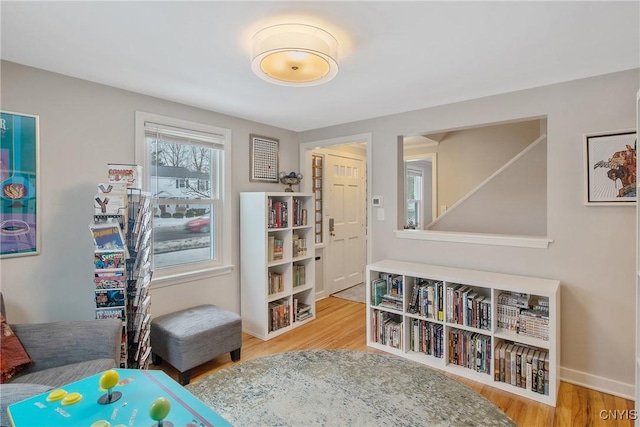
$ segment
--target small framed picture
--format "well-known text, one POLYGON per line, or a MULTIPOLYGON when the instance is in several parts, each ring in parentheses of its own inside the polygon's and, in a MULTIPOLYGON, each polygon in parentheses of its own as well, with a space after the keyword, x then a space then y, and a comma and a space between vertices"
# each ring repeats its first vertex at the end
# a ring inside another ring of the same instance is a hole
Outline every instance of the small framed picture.
POLYGON ((255 135, 250 135, 250 181, 255 182, 279 182, 278 172, 279 146, 279 140, 271 138, 255 135))
POLYGON ((585 186, 584 200, 586 205, 634 205, 637 200, 637 176, 636 162, 637 134, 635 130, 622 130, 584 134, 585 186))

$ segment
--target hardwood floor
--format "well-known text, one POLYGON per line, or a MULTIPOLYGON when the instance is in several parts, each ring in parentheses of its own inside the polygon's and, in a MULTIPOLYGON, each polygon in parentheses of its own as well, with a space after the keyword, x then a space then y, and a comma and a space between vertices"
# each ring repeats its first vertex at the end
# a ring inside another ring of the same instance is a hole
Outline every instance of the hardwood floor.
MULTIPOLYGON (((520 426, 603 426, 607 427, 634 426, 630 415, 635 406, 633 401, 562 382, 561 384, 556 409, 470 380, 445 373, 461 382, 487 398, 500 408, 520 426)), ((345 349, 381 353, 366 346, 365 333, 365 305, 333 297, 317 301, 316 320, 281 336, 265 342, 246 334, 243 335, 241 362, 272 354, 303 349, 345 349)), ((234 365, 228 354, 193 369, 191 381, 197 381, 210 373, 234 365)), ((151 369, 161 369, 177 380, 177 371, 165 363, 151 369)))

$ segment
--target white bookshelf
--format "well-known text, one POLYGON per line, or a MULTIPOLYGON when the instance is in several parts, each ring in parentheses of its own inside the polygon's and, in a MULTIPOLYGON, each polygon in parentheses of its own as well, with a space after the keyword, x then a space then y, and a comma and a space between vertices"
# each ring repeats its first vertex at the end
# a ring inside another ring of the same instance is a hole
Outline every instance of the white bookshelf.
POLYGON ((315 301, 314 198, 312 193, 274 192, 243 192, 240 196, 241 218, 240 224, 241 288, 241 313, 243 321, 243 331, 262 340, 269 340, 315 319, 315 301), (287 207, 287 221, 270 225, 270 208, 278 204, 287 207), (270 244, 277 240, 282 242, 282 257, 278 259, 270 259, 270 244), (295 308, 306 304, 311 315, 301 320, 297 319, 295 308), (296 240, 300 242, 306 242, 306 252, 295 254, 294 249, 296 240), (293 223, 304 208, 305 222, 293 223), (297 203, 300 207, 297 214, 293 214, 297 203), (283 315, 288 306, 288 315, 283 315))
POLYGON ((555 280, 511 275, 391 260, 384 260, 367 266, 367 345, 393 354, 552 406, 555 406, 560 382, 558 372, 560 357, 560 319, 558 311, 560 304, 560 282, 555 280), (501 370, 496 363, 496 351, 503 343, 511 344, 520 349, 531 349, 547 355, 548 362, 546 394, 495 379, 501 370), (548 301, 548 332, 543 333, 548 339, 532 336, 498 327, 498 296, 505 291, 530 295, 530 301, 548 301), (433 318, 428 317, 431 311, 425 314, 411 312, 413 283, 422 283, 425 279, 431 284, 440 283, 441 289, 437 294, 441 296, 442 317, 438 317, 438 309, 434 310, 433 318), (467 290, 476 295, 477 311, 469 312, 466 324, 457 323, 452 305, 455 285, 468 286, 467 290), (389 275, 402 282, 402 294, 395 297, 399 307, 391 307, 390 303, 375 303, 374 282, 382 276, 389 275), (467 360, 463 355, 456 359, 461 365, 449 359, 457 354, 454 350, 455 339, 466 340, 471 336, 478 343, 479 353, 491 357, 473 359, 473 368, 463 366, 467 360), (433 347, 425 351, 414 351, 416 322, 424 330, 433 331, 433 347), (384 321, 388 322, 381 328, 384 321))

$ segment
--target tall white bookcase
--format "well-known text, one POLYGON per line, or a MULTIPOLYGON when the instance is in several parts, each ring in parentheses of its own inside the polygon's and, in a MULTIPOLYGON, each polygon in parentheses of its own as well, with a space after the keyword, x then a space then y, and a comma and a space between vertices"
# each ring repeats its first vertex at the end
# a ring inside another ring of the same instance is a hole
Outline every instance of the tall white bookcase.
POLYGON ((287 332, 310 321, 315 318, 315 266, 313 214, 314 210, 314 198, 312 193, 274 192, 244 192, 240 194, 241 219, 240 223, 241 287, 241 313, 243 321, 243 331, 263 340, 268 340, 287 332))
POLYGON ((384 260, 367 266, 367 344, 372 347, 555 407, 560 382, 558 374, 560 355, 560 318, 558 314, 560 303, 560 281, 390 260, 384 260), (548 322, 542 319, 523 318, 518 326, 508 321, 515 319, 513 312, 509 313, 504 299, 506 295, 519 295, 522 299, 548 308, 548 322), (511 359, 504 356, 500 362, 501 348, 506 356, 507 349, 513 349, 514 356, 520 353, 520 370, 514 358, 507 368, 501 364, 511 359), (522 354, 531 355, 531 362, 538 359, 540 378, 526 363, 526 359, 522 354), (424 298, 413 299, 414 289, 424 289, 424 298), (505 371, 513 369, 516 373, 515 377, 505 377, 505 371), (529 325, 527 334, 517 329, 529 325), (515 378, 512 382, 505 378, 515 378), (536 387, 530 384, 535 380, 536 387))

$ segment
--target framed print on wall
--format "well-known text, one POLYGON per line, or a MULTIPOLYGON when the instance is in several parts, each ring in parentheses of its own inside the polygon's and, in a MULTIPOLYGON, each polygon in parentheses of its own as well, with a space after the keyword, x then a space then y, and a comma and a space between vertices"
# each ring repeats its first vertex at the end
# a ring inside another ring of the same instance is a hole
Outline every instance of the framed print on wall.
POLYGON ((637 134, 635 129, 584 134, 585 180, 585 205, 628 205, 633 206, 637 200, 637 183, 636 162, 637 134))
POLYGON ((256 135, 250 135, 250 181, 255 182, 271 182, 278 183, 279 179, 278 174, 279 140, 256 135))
POLYGON ((40 254, 39 212, 40 208, 39 195, 39 116, 4 111, 0 111, 0 257, 8 257, 40 254))

